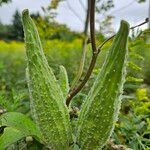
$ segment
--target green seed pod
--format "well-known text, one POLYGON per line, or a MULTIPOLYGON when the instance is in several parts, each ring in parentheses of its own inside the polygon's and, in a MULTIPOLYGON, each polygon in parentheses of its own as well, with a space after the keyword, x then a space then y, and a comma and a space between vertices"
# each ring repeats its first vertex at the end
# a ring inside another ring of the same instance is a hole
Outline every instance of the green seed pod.
POLYGON ((35 25, 31 18, 30 18, 28 10, 24 10, 22 19, 23 21, 23 25, 25 37, 26 48, 27 62, 27 67, 28 65, 26 72, 28 83, 28 85, 30 96, 31 111, 34 117, 36 123, 40 129, 41 132, 44 138, 47 143, 47 146, 51 149, 57 150, 68 149, 70 142, 72 142, 71 128, 70 124, 69 115, 68 109, 65 103, 64 97, 60 87, 51 68, 49 66, 43 51, 40 39, 35 25))
POLYGON ((102 148, 105 144, 107 140, 110 136, 113 130, 115 122, 117 121, 119 111, 121 102, 121 94, 123 90, 123 84, 125 81, 125 76, 127 60, 127 52, 128 54, 127 46, 127 42, 129 31, 129 26, 127 22, 123 21, 121 21, 121 26, 114 40, 112 45, 108 51, 108 53, 106 57, 106 59, 98 75, 96 80, 89 93, 85 101, 82 106, 81 111, 79 115, 77 134, 77 142, 81 149, 86 150, 97 150, 102 148))
POLYGON ((66 67, 60 66, 59 78, 58 82, 59 80, 59 84, 63 93, 64 97, 66 98, 69 91, 69 85, 67 72, 65 68, 66 67))

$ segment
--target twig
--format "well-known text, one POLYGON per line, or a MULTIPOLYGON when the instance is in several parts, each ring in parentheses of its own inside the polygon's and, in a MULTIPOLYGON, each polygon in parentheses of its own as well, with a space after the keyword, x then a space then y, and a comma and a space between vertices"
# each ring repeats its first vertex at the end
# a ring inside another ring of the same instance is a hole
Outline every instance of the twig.
MULTIPOLYGON (((69 106, 71 100, 80 90, 81 92, 81 90, 84 86, 88 80, 95 66, 96 61, 99 53, 104 45, 110 40, 114 37, 116 36, 114 35, 104 41, 93 54, 92 59, 90 63, 90 65, 86 74, 83 80, 79 86, 75 89, 74 89, 71 91, 70 92, 68 95, 66 102, 66 105, 69 106), (95 53, 96 52, 98 53, 95 53)), ((132 27, 129 29, 135 29, 133 28, 139 27, 149 22, 149 20, 147 17, 146 20, 142 23, 138 25, 132 27)), ((92 31, 91 40, 91 41, 93 44, 94 46, 94 42, 92 41, 93 39, 93 33, 92 31)), ((93 12, 90 12, 90 17, 92 16, 91 13, 93 12)), ((90 25, 94 26, 91 24, 90 24, 90 25)), ((92 2, 91 4, 93 4, 92 2)), ((94 38, 95 40, 95 37, 94 38)), ((96 48, 96 45, 95 46, 96 48)))
POLYGON ((90 28, 91 42, 93 53, 92 59, 88 70, 87 73, 82 82, 77 88, 70 91, 66 101, 67 106, 69 106, 71 100, 83 87, 89 78, 95 65, 97 56, 98 56, 96 45, 95 40, 95 0, 89 0, 90 12, 90 28))
POLYGON ((97 51, 95 39, 95 0, 90 0, 90 29, 91 39, 91 43, 93 52, 94 53, 92 54, 97 53, 97 51))
MULTIPOLYGON (((113 35, 107 39, 99 46, 98 47, 98 53, 99 53, 103 46, 110 40, 115 37, 116 34, 113 35)), ((145 21, 137 25, 130 28, 130 29, 134 29, 143 25, 149 22, 149 18, 146 18, 145 21)))
POLYGON ((79 68, 76 76, 72 83, 70 90, 71 91, 73 90, 71 89, 75 89, 74 88, 79 80, 80 80, 81 77, 83 72, 86 55, 87 49, 87 37, 84 41, 83 48, 82 56, 80 62, 79 68))
POLYGON ((90 4, 89 0, 88 0, 86 14, 85 25, 84 30, 83 32, 84 36, 82 44, 82 56, 80 62, 79 68, 76 76, 72 83, 70 90, 71 92, 75 87, 78 82, 79 82, 83 72, 85 61, 87 49, 88 38, 87 34, 88 35, 89 18, 90 10, 90 4))
POLYGON ((87 37, 88 31, 89 22, 90 8, 90 0, 87 0, 87 8, 86 12, 87 10, 85 23, 84 31, 84 35, 86 35, 87 37))
POLYGON ((110 40, 115 37, 116 34, 112 36, 107 39, 99 46, 98 47, 98 53, 100 53, 100 51, 105 44, 110 40))
POLYGON ((91 59, 90 65, 86 74, 83 80, 79 86, 75 89, 71 91, 70 92, 68 95, 66 102, 66 105, 69 106, 71 100, 80 90, 81 92, 81 90, 88 80, 92 72, 96 62, 98 54, 97 56, 97 54, 93 54, 92 61, 91 59))
POLYGON ((137 25, 130 28, 130 29, 134 29, 143 25, 149 22, 149 18, 146 18, 145 21, 137 25))

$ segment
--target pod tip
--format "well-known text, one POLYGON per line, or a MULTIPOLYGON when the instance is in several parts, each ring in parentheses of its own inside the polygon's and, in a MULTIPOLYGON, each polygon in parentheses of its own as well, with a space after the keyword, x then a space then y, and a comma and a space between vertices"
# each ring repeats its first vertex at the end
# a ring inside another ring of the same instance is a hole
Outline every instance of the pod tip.
POLYGON ((29 16, 29 10, 28 9, 24 9, 22 13, 23 16, 29 16))
POLYGON ((128 27, 129 29, 130 26, 128 22, 124 20, 121 20, 121 25, 124 25, 128 27))

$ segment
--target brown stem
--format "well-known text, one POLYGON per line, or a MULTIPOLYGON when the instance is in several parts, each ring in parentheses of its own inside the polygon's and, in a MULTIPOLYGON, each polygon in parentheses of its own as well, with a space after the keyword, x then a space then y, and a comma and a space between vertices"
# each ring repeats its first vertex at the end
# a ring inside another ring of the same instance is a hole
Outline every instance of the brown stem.
MULTIPOLYGON (((81 84, 75 89, 71 91, 70 92, 68 96, 66 101, 66 105, 69 106, 71 100, 77 93, 81 91, 81 90, 84 86, 88 80, 93 70, 93 69, 95 66, 96 61, 99 53, 102 48, 108 41, 112 39, 115 35, 112 36, 104 41, 98 48, 96 51, 98 53, 93 53, 92 59, 90 63, 90 65, 86 74, 81 84)), ((129 29, 135 29, 133 28, 139 27, 149 22, 149 21, 147 18, 144 22, 138 25, 132 27, 129 29)), ((93 39, 92 37, 91 40, 93 39)))
MULTIPOLYGON (((87 36, 88 32, 89 21, 90 9, 90 0, 88 0, 87 8, 86 13, 86 17, 84 29, 84 35, 87 36)), ((84 43, 84 42, 83 41, 83 43, 84 43)))
POLYGON ((93 53, 97 53, 97 51, 95 39, 95 0, 90 0, 90 30, 91 38, 91 42, 93 53))
POLYGON ((84 39, 83 43, 84 41, 82 51, 82 56, 80 62, 79 68, 76 76, 72 83, 70 90, 71 92, 75 87, 76 85, 79 81, 82 75, 84 67, 86 57, 87 47, 87 39, 88 38, 84 39))
POLYGON ((90 9, 90 0, 88 0, 86 14, 86 16, 84 30, 83 32, 84 36, 82 43, 82 56, 80 62, 79 68, 76 76, 73 81, 71 85, 70 91, 72 91, 75 87, 76 85, 79 81, 82 75, 84 67, 86 55, 87 50, 87 46, 88 36, 87 38, 88 34, 89 19, 90 9))
POLYGON ((90 17, 90 28, 91 42, 93 54, 91 62, 88 70, 87 73, 84 78, 81 84, 76 88, 70 91, 66 101, 67 106, 69 106, 71 99, 81 90, 88 80, 90 76, 95 65, 98 54, 97 51, 95 39, 95 0, 90 0, 88 1, 90 8, 90 12, 89 10, 90 14, 89 13, 90 17))
POLYGON ((130 29, 134 29, 143 25, 149 22, 149 18, 146 18, 145 21, 137 25, 130 28, 130 29))
POLYGON ((104 45, 110 40, 115 37, 116 34, 112 36, 107 39, 99 46, 98 47, 98 52, 99 54, 101 50, 104 45))
POLYGON ((69 106, 71 100, 80 90, 81 92, 81 90, 88 80, 92 72, 96 62, 97 58, 98 54, 97 56, 98 53, 94 54, 93 53, 92 61, 91 59, 90 65, 86 74, 83 80, 79 86, 75 89, 71 91, 70 92, 68 96, 66 101, 66 105, 69 106))
MULTIPOLYGON (((103 46, 110 40, 115 37, 116 34, 113 35, 107 39, 99 46, 98 47, 98 53, 99 53, 103 46)), ((145 21, 137 25, 130 28, 130 29, 134 29, 143 25, 149 22, 149 18, 146 18, 145 21)))

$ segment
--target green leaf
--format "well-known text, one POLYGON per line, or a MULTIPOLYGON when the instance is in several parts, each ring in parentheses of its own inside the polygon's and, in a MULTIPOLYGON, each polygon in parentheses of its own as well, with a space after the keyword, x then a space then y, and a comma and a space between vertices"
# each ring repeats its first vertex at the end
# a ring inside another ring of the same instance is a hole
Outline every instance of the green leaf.
POLYGON ((131 76, 127 76, 126 79, 127 82, 137 82, 138 83, 143 82, 143 79, 141 78, 136 78, 131 76))
POLYGON ((4 129, 4 133, 1 137, 0 135, 0 150, 5 150, 7 147, 23 138, 27 136, 26 135, 20 131, 15 128, 11 127, 7 127, 4 129))
POLYGON ((79 146, 77 144, 73 144, 75 145, 72 145, 71 150, 80 150, 79 146))
POLYGON ((137 65, 134 63, 130 61, 129 63, 128 61, 128 67, 137 71, 141 71, 142 68, 141 68, 137 65))
POLYGON ((59 84, 63 93, 64 97, 65 98, 66 98, 69 91, 69 87, 68 78, 67 72, 65 68, 66 67, 60 66, 59 78, 58 82, 59 80, 59 84))
MULTIPOLYGON (((23 114, 16 112, 10 112, 6 113, 1 116, 0 117, 1 122, 0 127, 4 126, 13 128, 15 132, 16 131, 21 132, 20 135, 29 136, 29 135, 32 136, 37 139, 37 140, 42 142, 42 138, 41 134, 39 130, 36 126, 35 123, 26 116, 23 114)), ((1 140, 0 143, 2 143, 1 140)))

